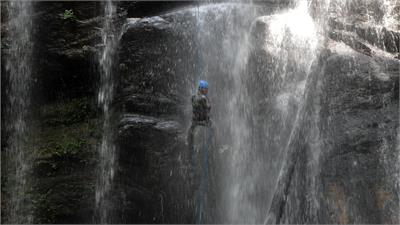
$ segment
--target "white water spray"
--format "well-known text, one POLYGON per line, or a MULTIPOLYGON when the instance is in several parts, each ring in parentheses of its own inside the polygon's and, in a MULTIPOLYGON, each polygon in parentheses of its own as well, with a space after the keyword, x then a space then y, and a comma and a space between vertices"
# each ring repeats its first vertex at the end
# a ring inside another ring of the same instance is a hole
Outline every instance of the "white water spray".
POLYGON ((105 17, 102 32, 103 49, 99 61, 101 77, 99 93, 98 94, 98 101, 102 108, 103 116, 103 134, 101 144, 99 148, 99 166, 97 176, 96 190, 95 192, 96 208, 95 221, 102 223, 108 223, 112 220, 111 215, 112 206, 111 193, 116 165, 116 157, 115 146, 113 142, 110 107, 113 97, 114 86, 113 77, 113 64, 118 41, 118 37, 114 27, 113 20, 116 14, 116 8, 111 0, 110 0, 105 3, 105 17))
POLYGON ((6 185, 7 191, 10 194, 7 207, 9 212, 6 219, 7 223, 33 223, 33 214, 29 194, 31 187, 29 180, 29 174, 32 168, 32 161, 27 144, 29 136, 29 126, 27 121, 30 93, 29 94, 31 74, 32 40, 31 34, 32 26, 32 3, 29 1, 8 1, 8 9, 9 20, 7 24, 8 34, 11 40, 9 48, 9 56, 6 60, 6 70, 8 74, 9 83, 9 87, 7 95, 9 96, 9 108, 7 108, 7 117, 6 127, 10 134, 9 145, 7 149, 6 161, 7 169, 7 180, 6 185))
MULTIPOLYGON (((307 0, 298 1, 296 7, 285 12, 278 14, 261 18, 268 27, 265 41, 265 49, 273 59, 272 61, 274 65, 270 73, 264 75, 275 77, 274 89, 278 93, 275 98, 275 108, 283 113, 281 125, 275 128, 280 139, 282 139, 282 134, 290 134, 284 143, 283 141, 279 151, 276 166, 275 165, 276 173, 270 177, 271 182, 275 183, 275 192, 285 187, 278 186, 281 180, 286 178, 283 172, 290 163, 287 162, 288 158, 288 150, 291 143, 295 141, 296 136, 294 134, 300 125, 305 108, 306 86, 309 82, 309 78, 311 66, 318 57, 321 40, 318 27, 310 14, 309 6, 307 0), (287 117, 288 114, 294 116, 294 120, 287 117), (291 101, 291 107, 288 106, 291 101)), ((312 162, 307 169, 311 175, 311 185, 308 191, 314 202, 317 202, 315 194, 316 184, 314 177, 318 175, 319 142, 318 135, 315 131, 312 149, 313 155, 312 162)), ((272 143, 266 143, 271 146, 275 138, 271 138, 272 143)), ((271 136, 278 136, 275 134, 268 134, 271 136)), ((314 119, 318 122, 318 117, 314 119)))

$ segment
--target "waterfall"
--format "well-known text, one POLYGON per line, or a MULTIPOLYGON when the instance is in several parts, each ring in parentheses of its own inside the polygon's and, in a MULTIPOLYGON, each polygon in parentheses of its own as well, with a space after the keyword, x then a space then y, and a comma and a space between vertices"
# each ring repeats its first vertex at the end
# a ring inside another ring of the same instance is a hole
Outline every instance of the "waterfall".
MULTIPOLYGON (((223 149, 228 149, 219 163, 227 166, 224 171, 220 171, 223 185, 220 200, 226 216, 223 220, 232 223, 262 223, 276 193, 280 189, 278 185, 287 167, 286 162, 292 153, 289 146, 299 141, 298 130, 307 120, 310 124, 310 136, 307 140, 312 150, 310 162, 307 170, 310 175, 308 191, 309 201, 317 205, 316 191, 318 187, 316 179, 319 169, 320 140, 317 126, 319 122, 317 105, 311 118, 305 118, 306 97, 310 94, 307 87, 314 84, 314 77, 309 77, 312 65, 319 56, 320 47, 323 43, 324 26, 317 24, 311 15, 310 2, 306 0, 295 1, 294 7, 268 16, 262 16, 263 12, 254 10, 253 5, 212 5, 200 7, 200 16, 197 23, 200 27, 198 35, 201 60, 205 78, 210 81, 210 93, 216 126, 219 131, 218 140, 223 149), (213 14, 217 12, 223 19, 213 14)), ((311 208, 309 214, 315 214, 316 210, 314 204, 311 208)), ((325 22, 324 18, 318 18, 321 25, 325 22)), ((326 7, 325 3, 319 7, 326 7)))
POLYGON ((396 12, 396 7, 399 7, 400 3, 400 1, 398 0, 384 0, 383 3, 384 11, 383 22, 383 26, 395 30, 400 30, 400 15, 398 11, 398 8, 396 12))
MULTIPOLYGON (((203 73, 201 75, 210 82, 210 97, 212 101, 213 116, 217 129, 217 137, 223 153, 218 163, 224 168, 220 179, 223 187, 220 191, 219 203, 223 211, 221 220, 233 223, 262 223, 272 198, 282 163, 285 159, 285 146, 292 141, 290 137, 299 122, 299 116, 304 100, 304 94, 310 68, 318 53, 319 40, 316 27, 309 13, 307 1, 299 1, 295 8, 270 16, 265 16, 251 4, 216 4, 201 6, 197 17, 199 54, 203 73)), ((315 140, 315 149, 319 141, 315 140)))
MULTIPOLYGON (((277 93, 275 99, 275 106, 281 113, 280 124, 273 129, 272 137, 268 137, 270 143, 273 143, 278 133, 278 140, 284 139, 286 141, 280 143, 278 150, 276 167, 274 169, 275 173, 272 177, 271 182, 275 182, 273 189, 275 192, 273 202, 280 190, 286 190, 286 185, 291 182, 287 180, 289 175, 287 171, 291 171, 291 167, 295 166, 295 159, 291 157, 293 151, 300 151, 297 149, 291 150, 290 146, 299 141, 298 131, 299 127, 303 126, 304 112, 306 110, 307 84, 311 82, 309 78, 311 66, 317 58, 320 41, 317 33, 318 29, 309 11, 309 6, 307 1, 298 1, 294 9, 290 9, 286 12, 267 17, 262 19, 268 25, 265 49, 272 57, 272 61, 275 66, 269 76, 276 77, 273 89, 277 93), (291 118, 287 116, 291 114, 291 118)), ((307 169, 311 185, 309 190, 307 191, 312 201, 317 202, 316 195, 316 178, 318 174, 318 160, 320 149, 317 129, 311 126, 310 133, 315 132, 311 135, 310 146, 313 156, 307 169)), ((282 222, 280 221, 269 220, 268 223, 282 222)), ((318 118, 312 118, 317 124, 318 118)), ((316 212, 308 212, 310 215, 316 212)))
POLYGON ((111 211, 112 209, 111 192, 116 165, 116 154, 115 146, 113 142, 110 105, 112 101, 114 88, 113 69, 113 64, 118 41, 118 37, 113 23, 113 19, 116 15, 116 7, 110 0, 105 3, 105 16, 101 33, 103 43, 103 48, 99 60, 100 72, 101 76, 100 85, 98 96, 98 101, 101 106, 103 114, 103 132, 101 144, 98 150, 99 158, 99 164, 95 194, 96 208, 95 221, 102 223, 109 223, 112 219, 111 211))
POLYGON ((250 150, 248 139, 250 134, 249 128, 245 120, 242 115, 248 105, 245 93, 240 93, 243 89, 242 84, 242 75, 246 67, 250 46, 250 27, 252 22, 256 17, 257 12, 252 4, 211 4, 199 7, 196 17, 198 30, 197 35, 198 56, 202 73, 196 75, 196 79, 205 79, 209 81, 210 85, 210 97, 214 115, 212 117, 217 129, 217 139, 225 148, 229 148, 229 154, 232 155, 232 160, 222 159, 218 162, 224 170, 217 172, 223 174, 220 178, 223 185, 219 194, 218 200, 224 210, 221 214, 220 221, 239 222, 249 221, 241 220, 243 210, 247 213, 252 213, 250 217, 254 217, 255 210, 252 207, 244 208, 240 206, 247 204, 245 199, 238 195, 246 195, 247 193, 243 192, 239 183, 239 178, 243 182, 250 182, 243 175, 241 170, 245 166, 240 159, 243 155, 243 151, 250 150))
POLYGON ((7 177, 5 182, 6 192, 10 195, 6 197, 7 203, 7 223, 33 223, 33 216, 29 194, 31 190, 31 186, 29 178, 32 167, 32 159, 30 155, 30 149, 27 143, 30 134, 28 120, 29 113, 28 109, 30 102, 30 86, 32 66, 31 67, 32 47, 32 39, 31 35, 32 25, 32 3, 29 1, 9 1, 7 7, 8 17, 7 28, 7 33, 10 43, 6 60, 6 78, 8 83, 7 96, 8 95, 6 112, 7 118, 5 124, 7 132, 9 136, 5 159, 7 177))

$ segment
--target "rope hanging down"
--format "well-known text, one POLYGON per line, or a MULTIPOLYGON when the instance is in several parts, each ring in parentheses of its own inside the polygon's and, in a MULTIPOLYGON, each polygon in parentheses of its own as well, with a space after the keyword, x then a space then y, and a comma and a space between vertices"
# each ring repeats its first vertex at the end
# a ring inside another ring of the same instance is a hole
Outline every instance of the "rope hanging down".
MULTIPOLYGON (((202 168, 203 170, 200 178, 201 180, 198 195, 196 199, 197 204, 196 205, 196 211, 197 215, 196 222, 198 224, 203 224, 203 214, 205 198, 209 197, 208 196, 208 176, 209 170, 208 172, 209 163, 208 156, 210 140, 211 140, 210 133, 209 131, 210 127, 206 125, 205 129, 203 146, 203 164, 202 168)), ((200 27, 200 16, 199 3, 197 3, 196 25, 197 31, 197 72, 198 80, 200 80, 202 76, 201 57, 201 50, 200 27)))
POLYGON ((209 184, 208 180, 209 172, 208 167, 209 169, 209 147, 211 138, 212 138, 209 131, 210 128, 207 126, 204 132, 204 136, 205 138, 203 144, 204 148, 203 149, 203 165, 202 170, 203 168, 201 179, 199 194, 197 199, 198 205, 197 210, 198 208, 198 213, 197 224, 202 224, 203 222, 203 217, 204 203, 206 199, 207 197, 208 199, 208 188, 209 184))
POLYGON ((197 61, 196 65, 198 81, 199 79, 200 81, 202 73, 201 62, 201 58, 202 56, 200 50, 201 52, 201 44, 200 33, 201 35, 200 28, 200 22, 201 24, 200 17, 199 2, 197 2, 196 22, 197 44, 196 48, 197 58, 196 56, 197 61))

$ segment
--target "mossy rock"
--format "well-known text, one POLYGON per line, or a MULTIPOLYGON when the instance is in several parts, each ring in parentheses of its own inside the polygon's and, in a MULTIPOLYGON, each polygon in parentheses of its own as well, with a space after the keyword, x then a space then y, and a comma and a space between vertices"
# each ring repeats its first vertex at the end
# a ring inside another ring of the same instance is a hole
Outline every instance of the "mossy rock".
POLYGON ((96 116, 96 108, 95 104, 92 99, 85 97, 81 98, 77 98, 63 102, 58 102, 51 104, 46 105, 41 107, 40 112, 40 117, 42 120, 44 125, 52 126, 63 125, 69 125, 85 121, 96 116))
POLYGON ((98 124, 96 119, 92 119, 81 123, 68 126, 47 127, 43 128, 39 134, 34 139, 35 153, 36 157, 35 164, 35 170, 42 176, 51 176, 59 173, 68 174, 78 170, 88 164, 93 164, 96 158, 96 145, 101 137, 100 129, 97 129, 98 124))
POLYGON ((67 223, 90 222, 86 215, 92 215, 94 196, 94 189, 96 161, 97 160, 96 153, 97 145, 101 139, 101 124, 97 118, 85 120, 81 122, 68 125, 48 126, 40 126, 39 130, 32 140, 36 158, 34 164, 34 171, 36 179, 34 200, 35 216, 35 223, 67 223))
POLYGON ((94 180, 92 176, 81 174, 75 174, 77 175, 55 177, 44 180, 36 187, 37 195, 35 196, 36 204, 36 212, 35 223, 75 223, 85 221, 89 222, 92 218, 84 218, 84 217, 92 214, 91 210, 93 210, 94 194, 93 188, 94 180))

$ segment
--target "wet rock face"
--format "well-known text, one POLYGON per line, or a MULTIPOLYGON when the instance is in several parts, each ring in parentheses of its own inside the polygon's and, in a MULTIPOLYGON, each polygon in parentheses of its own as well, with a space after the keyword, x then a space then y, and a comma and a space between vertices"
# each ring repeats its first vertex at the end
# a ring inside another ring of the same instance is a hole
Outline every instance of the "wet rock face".
POLYGON ((182 190, 186 190, 181 169, 182 152, 185 148, 182 137, 182 128, 180 124, 173 120, 164 120, 159 118, 134 114, 124 114, 119 123, 117 138, 119 165, 120 169, 116 177, 115 182, 117 199, 121 197, 121 205, 117 215, 123 215, 123 220, 118 222, 150 222, 159 223, 167 221, 184 221, 185 212, 181 202, 176 201, 183 197, 187 197, 182 190), (177 195, 179 190, 181 190, 181 196, 177 195))
MULTIPOLYGON (((32 168, 28 176, 33 180, 29 185, 29 193, 26 193, 27 204, 33 206, 32 212, 34 216, 33 223, 89 223, 91 219, 94 197, 91 187, 93 176, 92 172, 96 165, 95 147, 98 140, 96 104, 92 96, 95 91, 93 83, 94 73, 90 71, 91 51, 83 52, 81 47, 95 44, 95 35, 89 35, 93 28, 93 23, 80 26, 72 20, 63 19, 64 10, 72 9, 77 19, 85 22, 98 15, 96 9, 96 3, 48 2, 35 3, 33 5, 32 21, 33 25, 32 35, 33 51, 30 84, 31 90, 30 99, 31 103, 27 124, 32 129, 27 138, 27 150, 33 157, 32 168)), ((9 45, 13 38, 9 36, 6 25, 2 23, 2 60, 8 57, 9 45)), ((2 108, 9 97, 5 91, 8 87, 7 76, 2 63, 2 101, 2 108)), ((2 144, 7 142, 9 135, 2 129, 2 144)), ((8 196, 9 190, 2 185, 2 196, 8 196)), ((13 179, 2 172, 2 182, 13 179)), ((2 200, 2 213, 7 212, 6 205, 2 200)), ((2 153, 8 148, 6 143, 2 147, 2 153)), ((7 160, 5 157, 2 161, 2 167, 7 160)), ((9 118, 2 117, 2 123, 9 118)))
POLYGON ((164 14, 169 11, 174 10, 178 8, 194 6, 197 4, 195 1, 178 1, 174 2, 162 1, 153 1, 149 2, 140 1, 136 2, 131 2, 127 8, 128 17, 131 18, 139 18, 144 17, 155 16, 164 14))
POLYGON ((372 58, 353 52, 346 54, 335 52, 327 59, 322 84, 324 98, 321 99, 321 113, 323 137, 327 142, 322 161, 321 175, 322 193, 328 197, 320 201, 326 208, 321 218, 322 222, 361 223, 398 223, 397 212, 399 199, 397 193, 395 177, 396 177, 397 133, 399 121, 399 61, 388 58, 372 58))
MULTIPOLYGON (((287 145, 288 154, 283 165, 279 181, 267 218, 268 223, 398 223, 397 212, 398 208, 397 169, 398 142, 397 138, 399 117, 399 69, 397 32, 387 28, 377 27, 370 24, 351 23, 341 20, 330 20, 327 43, 313 64, 309 77, 304 99, 304 110, 299 112, 299 125, 293 128, 292 138, 287 145)), ((255 99, 261 99, 266 96, 273 97, 276 93, 275 86, 268 83, 277 84, 278 80, 274 81, 274 76, 263 63, 268 62, 270 58, 264 50, 255 48, 250 59, 250 85, 254 87, 256 83, 264 87, 263 91, 256 91, 255 99), (266 73, 270 76, 257 76, 266 73)), ((262 46, 266 30, 265 22, 258 20, 252 34, 254 44, 262 46)), ((272 123, 268 123, 269 126, 277 126, 272 123)))
POLYGON ((314 95, 311 91, 306 98, 307 110, 303 112, 302 127, 297 132, 299 136, 289 149, 289 166, 285 167, 283 173, 287 175, 280 184, 284 190, 278 189, 270 209, 270 216, 280 222, 295 223, 398 223, 397 211, 398 207, 397 172, 397 136, 399 117, 398 111, 399 103, 399 61, 390 57, 370 56, 359 53, 342 43, 330 41, 327 52, 321 55, 321 63, 317 73, 313 72, 311 76, 319 75, 315 77, 314 95), (320 148, 313 147, 312 137, 319 133, 320 148), (310 167, 316 163, 318 172, 310 178, 310 167), (317 118, 317 130, 308 124, 313 124, 311 118, 317 118))
MULTIPOLYGON (((32 72, 32 112, 29 117, 34 128, 32 136, 29 140, 29 145, 33 146, 34 168, 31 175, 35 181, 32 185, 32 194, 29 198, 34 206, 34 223, 89 223, 93 221, 95 171, 97 163, 96 150, 101 138, 101 119, 97 107, 98 66, 97 61, 101 40, 100 30, 103 20, 103 5, 99 2, 36 2, 34 6, 33 24, 34 54, 32 72), (73 17, 65 17, 65 10, 71 10, 73 17)), ((185 210, 174 205, 175 196, 183 196, 177 193, 167 195, 168 189, 163 189, 164 184, 173 182, 180 176, 175 168, 179 158, 178 151, 184 141, 180 124, 172 119, 162 119, 157 117, 153 128, 143 123, 128 121, 127 124, 136 125, 121 130, 121 133, 129 134, 126 142, 122 134, 119 140, 125 148, 120 155, 122 172, 118 174, 116 183, 120 182, 115 199, 119 201, 124 211, 120 215, 128 215, 128 218, 120 217, 122 222, 132 221, 146 223, 151 222, 180 221, 183 217, 180 212, 185 210), (137 128, 141 131, 143 127, 147 127, 143 133, 131 131, 137 128), (134 142, 138 139, 147 140, 144 142, 134 142), (140 156, 142 149, 147 155, 140 156), (152 146, 148 143, 160 143, 152 146), (137 150, 137 154, 129 154, 137 150), (138 176, 138 180, 131 179, 138 176)), ((171 115, 178 111, 175 97, 158 94, 137 92, 137 94, 127 96, 123 103, 126 107, 125 112, 135 112, 153 115, 171 115)), ((149 12, 142 12, 140 7, 134 7, 135 2, 119 2, 117 9, 118 16, 115 20, 116 25, 122 25, 128 9, 131 16, 146 16, 149 12)), ((2 23, 2 61, 7 57, 8 50, 7 44, 11 39, 2 23)), ((6 96, 7 83, 6 76, 2 76, 2 107, 6 96)), ((2 152, 7 146, 8 135, 2 132, 2 152)), ((6 21, 6 7, 2 4, 2 21, 6 21)), ((2 186, 2 202, 7 198, 7 191, 2 186)), ((185 188, 176 188, 171 191, 185 190, 185 188)), ((165 10, 155 7, 156 12, 165 10)), ((147 65, 149 69, 155 65, 147 65)), ((2 181, 7 178, 2 175, 2 181)), ((2 206, 2 213, 6 211, 2 206)), ((7 119, 2 116, 2 121, 7 119)), ((162 39, 156 39, 161 43, 162 39)), ((2 73, 4 68, 2 63, 2 73)))
MULTIPOLYGON (((96 149, 101 138, 101 120, 96 103, 98 72, 97 57, 101 48, 100 29, 103 19, 103 5, 98 2, 40 2, 34 4, 34 39, 35 43, 33 75, 33 109, 30 117, 35 128, 30 142, 35 148, 33 153, 35 157, 33 176, 35 177, 33 187, 34 194, 31 198, 35 207, 35 223, 89 223, 93 220, 95 171, 97 163, 96 149), (74 17, 65 18, 65 10, 72 10, 74 17)), ((178 18, 171 17, 161 19, 161 24, 143 21, 143 25, 128 31, 122 39, 121 64, 117 64, 117 72, 121 72, 120 87, 115 99, 115 116, 121 115, 122 120, 115 123, 116 131, 115 135, 119 148, 120 167, 116 176, 115 194, 114 199, 120 207, 115 210, 121 223, 176 222, 190 222, 186 203, 182 203, 188 197, 181 191, 189 189, 181 186, 186 185, 180 170, 183 158, 186 124, 180 96, 188 96, 181 93, 187 91, 184 77, 191 73, 191 65, 180 63, 185 55, 190 55, 191 48, 178 49, 174 46, 184 46, 180 38, 185 37, 184 30, 174 30, 170 22, 178 18)), ((167 5, 163 2, 147 4, 134 2, 120 2, 117 9, 118 17, 114 20, 118 26, 123 24, 128 10, 131 17, 139 17, 163 12, 180 6, 180 4, 167 5)), ((2 150, 7 147, 7 134, 2 133, 2 150)), ((7 56, 7 44, 2 45, 2 60, 7 56)), ((4 43, 11 41, 6 32, 1 33, 4 43)), ((2 87, 7 87, 7 81, 2 75, 2 87)), ((2 99, 8 94, 2 88, 2 99)), ((2 188, 2 196, 7 196, 6 190, 2 188)), ((1 16, 6 19, 6 12, 1 16)))
POLYGON ((34 93, 40 103, 51 101, 55 101, 59 99, 72 98, 92 95, 97 92, 96 85, 97 78, 95 65, 98 48, 96 45, 101 42, 100 30, 95 27, 101 27, 102 17, 102 8, 100 3, 96 2, 55 2, 51 3, 47 2, 35 3, 34 30, 35 51, 34 52, 34 66, 33 80, 35 80, 34 93), (67 10, 71 10, 74 16, 68 17, 65 16, 67 10))
POLYGON ((331 19, 329 23, 332 30, 330 31, 329 36, 334 40, 341 41, 345 43, 350 46, 357 51, 369 55, 373 54, 373 48, 375 47, 381 50, 388 52, 394 55, 394 57, 399 58, 400 42, 400 34, 398 31, 394 31, 384 27, 375 26, 371 25, 358 25, 346 23, 342 21, 335 19, 331 19))
POLYGON ((173 14, 160 17, 156 16, 142 19, 129 19, 120 41, 118 70, 119 76, 116 97, 115 111, 119 114, 116 136, 120 169, 116 179, 117 189, 124 193, 124 205, 121 209, 124 223, 152 222, 161 223, 178 222, 187 223, 191 221, 190 199, 189 189, 184 169, 187 150, 185 143, 186 139, 187 116, 185 101, 185 96, 189 96, 188 84, 194 66, 189 64, 192 48, 189 40, 190 30, 180 30, 175 28, 177 20, 186 21, 189 15, 179 15, 173 14))
MULTIPOLYGON (((182 100, 182 95, 189 90, 187 88, 188 81, 193 73, 193 65, 190 64, 194 59, 190 51, 194 51, 194 43, 189 43, 194 32, 194 27, 190 25, 190 21, 187 22, 188 30, 179 30, 175 28, 174 20, 178 19, 185 20, 185 16, 175 17, 171 15, 170 16, 145 18, 138 21, 131 19, 129 23, 125 26, 126 31, 121 38, 120 45, 120 60, 119 64, 120 80, 119 91, 124 95, 130 93, 134 93, 143 95, 148 94, 155 96, 161 101, 174 102, 182 100), (190 57, 186 60, 184 57, 190 57)), ((155 109, 155 113, 160 112, 155 109)), ((192 17, 186 17, 190 20, 192 17)))

